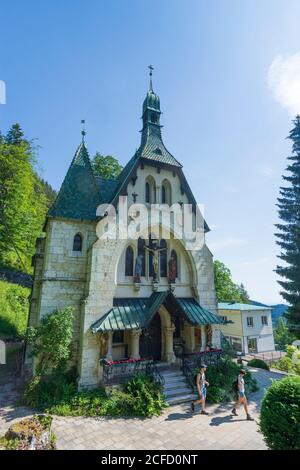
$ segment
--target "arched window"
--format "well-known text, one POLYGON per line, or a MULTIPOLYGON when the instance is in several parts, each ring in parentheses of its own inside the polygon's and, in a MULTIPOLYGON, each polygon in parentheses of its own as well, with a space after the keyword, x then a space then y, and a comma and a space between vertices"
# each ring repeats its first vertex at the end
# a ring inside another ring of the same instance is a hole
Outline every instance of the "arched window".
POLYGON ((146 203, 150 203, 150 186, 149 182, 146 182, 145 189, 145 199, 146 203))
POLYGON ((134 255, 133 248, 130 246, 128 246, 125 253, 125 276, 133 276, 133 271, 134 255))
POLYGON ((142 255, 142 269, 141 276, 145 276, 145 241, 144 239, 140 237, 138 240, 138 255, 142 255))
POLYGON ((166 189, 164 185, 162 187, 162 204, 165 204, 166 202, 166 189))
POLYGON ((171 259, 175 260, 174 261, 176 273, 176 278, 180 277, 179 276, 178 267, 179 269, 178 263, 178 259, 176 251, 174 250, 175 249, 171 250, 171 259))
POLYGON ((167 245, 166 240, 162 239, 160 243, 160 248, 166 248, 162 251, 160 251, 160 276, 163 277, 167 277, 167 245))
POLYGON ((172 204, 171 185, 169 181, 168 180, 164 180, 162 184, 162 203, 165 204, 171 205, 172 204))
POLYGON ((146 180, 145 187, 145 199, 146 203, 152 203, 152 204, 156 202, 156 189, 155 182, 154 178, 150 175, 149 175, 146 180))
POLYGON ((73 242, 73 251, 80 252, 82 251, 82 236, 80 234, 76 234, 74 237, 73 242))

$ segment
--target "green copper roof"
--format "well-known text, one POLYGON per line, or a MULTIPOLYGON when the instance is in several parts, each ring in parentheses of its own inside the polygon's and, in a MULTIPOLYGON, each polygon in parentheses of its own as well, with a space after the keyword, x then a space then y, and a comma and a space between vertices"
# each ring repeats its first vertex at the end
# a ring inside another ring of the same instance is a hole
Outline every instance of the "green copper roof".
POLYGON ((108 203, 110 202, 115 191, 118 186, 118 180, 106 179, 96 176, 95 179, 98 187, 101 203, 108 203))
POLYGON ((97 207, 100 203, 100 197, 98 188, 93 174, 87 150, 83 142, 79 146, 69 168, 57 197, 54 203, 48 212, 48 216, 55 217, 61 217, 71 219, 92 220, 96 219, 96 211, 97 207))
POLYGON ((181 308, 185 313, 191 323, 195 325, 218 324, 222 324, 223 322, 221 318, 217 315, 204 308, 193 298, 175 298, 179 304, 181 308))
POLYGON ((193 298, 177 298, 170 291, 155 292, 148 298, 115 298, 113 307, 101 318, 91 326, 92 333, 100 332, 146 328, 149 323, 162 304, 169 301, 174 302, 177 308, 190 324, 194 325, 219 324, 223 323, 222 319, 217 315, 205 309, 193 298))
POLYGON ((181 168, 182 166, 172 155, 165 147, 160 134, 160 129, 152 128, 149 124, 149 128, 145 131, 145 135, 142 136, 142 142, 140 147, 138 151, 140 157, 154 161, 159 162, 181 168))
POLYGON ((247 311, 251 311, 268 310, 272 310, 272 308, 271 307, 263 306, 258 306, 250 304, 241 303, 233 302, 222 302, 218 304, 218 309, 221 310, 226 310, 247 311))

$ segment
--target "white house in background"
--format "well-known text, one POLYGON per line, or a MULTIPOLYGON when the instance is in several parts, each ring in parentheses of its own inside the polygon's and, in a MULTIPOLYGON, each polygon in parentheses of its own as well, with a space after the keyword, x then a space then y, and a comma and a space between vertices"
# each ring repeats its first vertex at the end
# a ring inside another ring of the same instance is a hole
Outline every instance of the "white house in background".
POLYGON ((219 328, 227 340, 228 339, 235 350, 243 352, 244 354, 266 352, 275 350, 271 313, 272 309, 267 307, 255 306, 255 305, 231 302, 223 302, 218 304, 218 310, 219 314, 226 323, 219 328))

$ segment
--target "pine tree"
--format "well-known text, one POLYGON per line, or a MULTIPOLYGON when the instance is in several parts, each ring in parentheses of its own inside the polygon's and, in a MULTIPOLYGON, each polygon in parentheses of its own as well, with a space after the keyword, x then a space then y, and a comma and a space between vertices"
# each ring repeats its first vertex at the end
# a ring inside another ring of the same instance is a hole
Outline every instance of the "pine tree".
POLYGON ((298 114, 294 122, 294 127, 291 131, 288 137, 293 143, 292 150, 292 155, 288 157, 289 163, 286 169, 288 175, 282 178, 290 185, 280 188, 280 196, 278 199, 278 212, 282 223, 276 225, 279 232, 275 234, 277 238, 277 243, 281 248, 281 252, 279 258, 284 262, 284 266, 277 266, 276 271, 284 280, 280 280, 279 283, 283 289, 281 293, 283 297, 290 305, 287 313, 288 325, 290 329, 296 336, 300 338, 300 117, 298 114))

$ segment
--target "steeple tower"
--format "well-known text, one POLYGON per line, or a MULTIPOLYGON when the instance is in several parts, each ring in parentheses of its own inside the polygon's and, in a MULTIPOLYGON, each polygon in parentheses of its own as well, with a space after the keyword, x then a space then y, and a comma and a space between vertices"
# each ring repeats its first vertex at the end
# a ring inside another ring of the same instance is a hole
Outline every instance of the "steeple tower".
POLYGON ((172 165, 174 166, 181 167, 181 165, 170 153, 166 148, 162 140, 160 118, 161 114, 160 105, 160 98, 153 90, 152 78, 153 66, 149 65, 148 67, 150 71, 149 74, 150 78, 149 87, 146 97, 143 103, 143 111, 142 116, 143 124, 141 142, 137 155, 138 156, 154 161, 172 165))
POLYGON ((160 134, 160 117, 161 113, 160 108, 160 100, 158 95, 154 93, 153 88, 152 81, 152 77, 153 65, 148 66, 150 71, 149 76, 150 74, 150 80, 149 89, 146 97, 143 104, 143 113, 142 117, 143 121, 143 128, 142 132, 146 131, 149 126, 154 130, 160 134))

